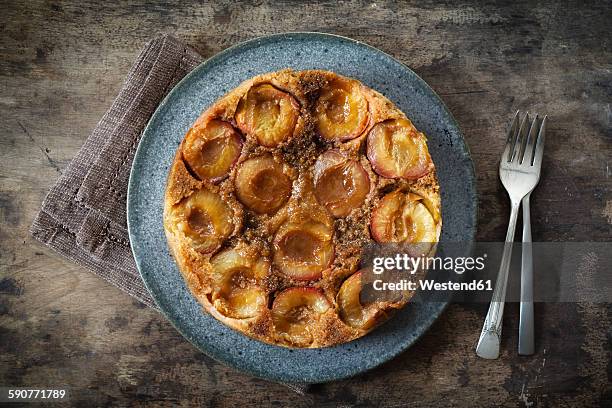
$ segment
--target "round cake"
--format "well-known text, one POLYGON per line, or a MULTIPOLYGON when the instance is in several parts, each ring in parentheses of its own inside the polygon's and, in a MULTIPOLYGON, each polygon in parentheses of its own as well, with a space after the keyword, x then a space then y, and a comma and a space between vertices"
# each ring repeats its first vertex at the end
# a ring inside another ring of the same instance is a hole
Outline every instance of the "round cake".
POLYGON ((313 70, 301 71, 283 70, 253 77, 219 99, 197 119, 180 144, 169 173, 165 197, 164 226, 170 249, 191 292, 207 312, 223 323, 249 336, 268 343, 289 347, 316 348, 347 342, 367 334, 410 300, 411 294, 406 292, 398 299, 365 303, 361 301, 363 247, 369 243, 396 243, 437 242, 441 228, 439 187, 424 135, 416 129, 406 115, 385 97, 356 80, 327 71, 313 70))

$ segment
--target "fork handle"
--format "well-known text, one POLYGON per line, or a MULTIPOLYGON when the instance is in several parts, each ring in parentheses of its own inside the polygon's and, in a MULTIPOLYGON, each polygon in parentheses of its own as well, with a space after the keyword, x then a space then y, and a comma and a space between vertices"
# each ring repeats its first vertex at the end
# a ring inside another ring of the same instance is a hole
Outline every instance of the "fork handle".
POLYGON ((522 212, 523 226, 522 243, 523 241, 522 252, 521 285, 519 334, 518 351, 519 355, 531 355, 535 353, 534 334, 534 316, 533 293, 533 261, 531 232, 530 213, 530 193, 522 199, 522 212))
POLYGON ((509 269, 520 201, 511 201, 511 211, 502 258, 491 302, 476 349, 476 352, 479 357, 487 359, 495 359, 499 357, 500 344, 504 305, 509 269))

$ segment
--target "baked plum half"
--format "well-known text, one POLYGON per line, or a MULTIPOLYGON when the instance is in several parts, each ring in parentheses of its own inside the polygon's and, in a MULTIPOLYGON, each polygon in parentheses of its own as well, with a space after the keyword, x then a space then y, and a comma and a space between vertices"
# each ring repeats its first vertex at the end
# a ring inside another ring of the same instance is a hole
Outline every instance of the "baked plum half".
POLYGON ((367 305, 363 305, 360 300, 360 296, 362 288, 362 272, 358 271, 344 281, 336 297, 340 319, 348 325, 356 329, 364 330, 368 330, 386 318, 386 315, 382 304, 378 303, 374 303, 367 305))
POLYGON ((435 220, 428 208, 423 202, 423 197, 413 193, 407 193, 399 191, 394 191, 384 196, 373 211, 370 226, 370 231, 374 240, 381 243, 391 242, 398 243, 434 243, 437 239, 437 228, 435 220))
POLYGON ((229 123, 216 119, 208 121, 205 125, 190 129, 186 136, 182 150, 183 157, 192 171, 202 180, 218 181, 226 176, 240 155, 243 141, 239 133, 229 123))
POLYGON ((344 141, 353 139, 362 134, 367 125, 369 116, 368 111, 368 102, 362 91, 361 86, 357 81, 342 78, 338 78, 329 82, 321 91, 315 107, 315 119, 318 132, 324 139, 329 141, 336 140, 344 141))
POLYGON ((203 253, 209 253, 219 248, 225 239, 227 239, 234 229, 234 225, 232 221, 233 216, 233 212, 229 206, 223 201, 219 195, 204 189, 200 189, 181 201, 175 208, 178 218, 177 227, 185 236, 191 240, 194 248, 203 253))
POLYGON ((309 218, 296 217, 288 220, 280 226, 275 235, 273 242, 273 262, 284 275, 297 280, 311 280, 319 278, 324 270, 329 267, 334 258, 333 225, 309 218))
POLYGON ((311 344, 314 339, 312 331, 314 327, 324 313, 332 306, 322 291, 316 288, 308 287, 293 287, 284 290, 276 296, 272 306, 271 313, 273 325, 278 335, 286 341, 294 345, 303 347, 311 344))
POLYGON ((267 307, 267 293, 261 286, 262 281, 269 275, 270 263, 264 258, 234 249, 228 249, 214 256, 211 260, 213 275, 213 281, 212 304, 219 312, 228 317, 242 319, 254 317, 267 307))
POLYGON ((287 175, 283 164, 277 161, 270 155, 264 155, 249 159, 242 163, 238 169, 235 181, 236 194, 240 202, 241 202, 250 209, 260 214, 271 214, 275 212, 286 203, 290 196, 292 187, 292 179, 287 175))
POLYGON ((314 177, 315 195, 320 204, 326 207, 333 216, 338 218, 347 216, 353 209, 361 206, 370 190, 370 180, 368 174, 360 163, 355 160, 349 159, 337 150, 330 150, 320 155, 314 167, 314 177))
POLYGON ((427 148, 426 137, 415 128, 409 120, 403 118, 384 121, 375 125, 370 131, 367 138, 367 156, 375 172, 381 176, 389 178, 418 179, 433 170, 433 165, 427 148))
POLYGON ((255 137, 260 145, 268 147, 275 147, 291 137, 298 122, 300 113, 300 107, 296 99, 289 93, 282 91, 270 84, 260 84, 252 87, 240 101, 238 105, 235 117, 238 126, 243 132, 255 137))

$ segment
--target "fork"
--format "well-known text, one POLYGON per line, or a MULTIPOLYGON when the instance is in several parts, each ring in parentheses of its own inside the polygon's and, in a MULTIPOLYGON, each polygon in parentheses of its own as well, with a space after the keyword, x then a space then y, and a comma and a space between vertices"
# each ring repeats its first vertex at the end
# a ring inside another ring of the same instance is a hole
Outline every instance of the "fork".
MULTIPOLYGON (((508 135, 505 148, 500 161, 500 178, 510 198, 511 204, 511 212, 500 266, 490 305, 476 349, 477 356, 487 359, 497 359, 499 354, 504 305, 509 269, 519 207, 523 199, 529 196, 539 181, 542 158, 547 117, 545 115, 539 127, 537 114, 530 127, 530 122, 528 112, 524 117, 519 127, 520 111, 516 111, 508 135)), ((521 312, 522 327, 531 327, 531 336, 533 336, 533 306, 531 301, 531 309, 521 306, 525 316, 521 312)), ((522 276, 526 284, 531 285, 533 280, 528 277, 522 276)), ((525 294, 533 293, 526 287, 525 294)), ((521 287, 521 301, 523 298, 523 287, 521 287)), ((527 200, 526 208, 528 215, 529 205, 527 200)), ((533 273, 531 268, 524 273, 533 273)))

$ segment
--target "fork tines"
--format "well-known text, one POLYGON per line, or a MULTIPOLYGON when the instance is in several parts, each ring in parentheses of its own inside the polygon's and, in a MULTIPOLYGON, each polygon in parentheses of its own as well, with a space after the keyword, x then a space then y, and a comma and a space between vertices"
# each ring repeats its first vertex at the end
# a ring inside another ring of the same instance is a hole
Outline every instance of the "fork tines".
MULTIPOLYGON (((502 157, 506 158, 505 163, 515 165, 540 166, 542 157, 547 116, 541 117, 537 113, 531 122, 528 111, 524 116, 521 122, 520 119, 521 111, 517 111, 514 116, 507 140, 506 146, 502 157)), ((502 160, 502 166, 505 162, 502 160)))

